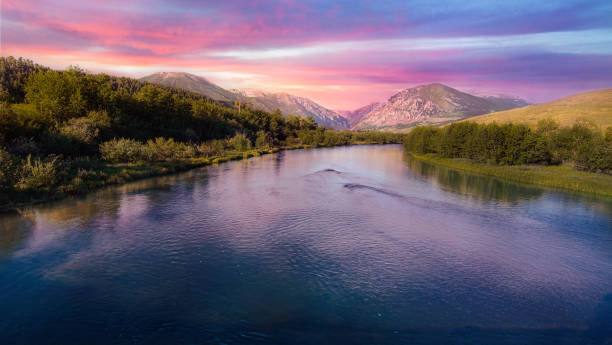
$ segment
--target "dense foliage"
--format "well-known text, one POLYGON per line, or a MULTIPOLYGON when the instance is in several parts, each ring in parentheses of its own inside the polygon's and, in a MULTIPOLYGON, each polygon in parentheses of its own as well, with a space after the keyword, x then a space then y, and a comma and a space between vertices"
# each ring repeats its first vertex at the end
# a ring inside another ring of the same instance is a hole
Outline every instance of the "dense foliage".
POLYGON ((232 155, 250 150, 261 150, 289 146, 331 146, 358 143, 388 143, 401 141, 401 136, 389 133, 363 132, 339 132, 318 126, 312 117, 283 116, 279 111, 269 113, 244 107, 236 108, 189 91, 127 78, 114 77, 103 74, 88 74, 76 67, 63 71, 51 70, 27 60, 9 57, 0 59, 0 188, 2 195, 0 205, 41 193, 72 192, 90 189, 87 184, 93 180, 114 180, 116 171, 107 169, 111 164, 161 162, 182 160, 205 159, 215 156, 232 155))
POLYGON ((572 164, 578 169, 594 172, 612 173, 612 128, 607 128, 605 135, 597 128, 587 122, 579 121, 571 127, 561 127, 552 120, 541 120, 535 130, 521 124, 479 124, 471 122, 455 123, 443 128, 429 127, 417 127, 405 137, 404 144, 407 151, 419 154, 435 154, 445 158, 467 158, 477 162, 502 165, 541 164, 545 165, 558 164, 564 162, 572 164))

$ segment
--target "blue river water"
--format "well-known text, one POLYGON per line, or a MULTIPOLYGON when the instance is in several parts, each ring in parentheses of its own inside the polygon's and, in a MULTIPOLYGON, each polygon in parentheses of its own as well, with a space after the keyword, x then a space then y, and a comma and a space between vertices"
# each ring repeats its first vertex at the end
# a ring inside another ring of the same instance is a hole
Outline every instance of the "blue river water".
POLYGON ((517 184, 434 166, 405 156, 398 145, 287 151, 106 189, 81 197, 34 207, 18 213, 0 215, 0 344, 522 344, 612 344, 612 200, 517 184))

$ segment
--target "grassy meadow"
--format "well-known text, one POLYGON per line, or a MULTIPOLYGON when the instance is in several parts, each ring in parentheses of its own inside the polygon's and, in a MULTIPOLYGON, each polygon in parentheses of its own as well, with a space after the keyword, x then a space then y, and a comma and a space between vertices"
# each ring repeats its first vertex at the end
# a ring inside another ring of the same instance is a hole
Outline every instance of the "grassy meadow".
POLYGON ((577 120, 587 120, 602 129, 612 126, 612 89, 607 89, 577 94, 547 103, 531 105, 524 107, 477 116, 464 120, 484 124, 495 122, 500 123, 506 123, 525 124, 533 128, 536 127, 539 121, 549 119, 554 121, 561 126, 566 127, 572 126, 577 120))

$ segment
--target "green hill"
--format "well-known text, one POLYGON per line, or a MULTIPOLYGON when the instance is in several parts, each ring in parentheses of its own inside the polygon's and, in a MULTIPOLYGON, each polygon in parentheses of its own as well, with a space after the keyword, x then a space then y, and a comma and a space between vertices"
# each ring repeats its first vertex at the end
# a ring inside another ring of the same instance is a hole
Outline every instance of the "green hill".
POLYGON ((571 126, 577 120, 584 119, 592 122, 599 126, 603 129, 612 126, 612 89, 605 89, 603 90, 593 91, 574 95, 559 99, 551 102, 539 104, 472 117, 465 121, 472 121, 480 123, 489 123, 493 122, 502 123, 521 123, 536 127, 535 126, 539 120, 546 119, 551 119, 557 122, 562 126, 571 126))

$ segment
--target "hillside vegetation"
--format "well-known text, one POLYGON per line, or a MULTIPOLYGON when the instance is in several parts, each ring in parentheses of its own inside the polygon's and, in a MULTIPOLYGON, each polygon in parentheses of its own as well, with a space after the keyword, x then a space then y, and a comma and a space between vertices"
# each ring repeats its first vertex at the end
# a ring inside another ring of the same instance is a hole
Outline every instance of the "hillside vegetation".
POLYGON ((63 71, 54 71, 25 59, 0 58, 0 176, 0 209, 5 209, 19 204, 85 192, 104 185, 121 183, 141 177, 163 174, 231 159, 238 159, 275 151, 282 148, 330 146, 360 143, 388 143, 401 141, 400 135, 371 132, 358 133, 333 131, 317 125, 312 117, 284 116, 279 112, 270 113, 243 106, 239 109, 225 106, 199 94, 176 88, 127 78, 112 77, 104 74, 88 74, 76 67, 63 71))
POLYGON ((612 126, 612 89, 606 89, 578 94, 563 98, 552 102, 534 105, 472 117, 466 120, 479 123, 520 123, 535 128, 540 120, 550 119, 556 122, 562 126, 571 126, 578 120, 586 120, 593 123, 603 130, 608 127, 612 126))

